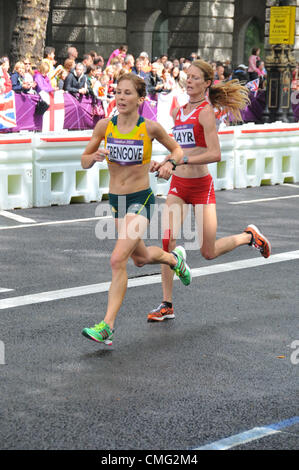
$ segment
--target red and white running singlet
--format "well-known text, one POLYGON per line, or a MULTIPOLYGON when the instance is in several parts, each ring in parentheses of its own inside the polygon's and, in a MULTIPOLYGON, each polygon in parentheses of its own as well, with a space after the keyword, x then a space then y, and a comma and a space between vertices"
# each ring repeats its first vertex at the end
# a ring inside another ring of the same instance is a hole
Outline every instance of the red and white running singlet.
MULTIPOLYGON (((172 176, 169 193, 182 199, 185 203, 194 205, 199 204, 215 204, 216 202, 213 180, 210 174, 199 178, 190 178, 180 177, 175 175, 172 176)), ((173 129, 173 135, 177 143, 184 149, 199 147, 207 147, 205 139, 203 126, 199 122, 199 114, 209 103, 205 101, 187 115, 184 115, 185 106, 179 109, 175 121, 175 125, 173 129)))
POLYGON ((175 119, 175 125, 173 129, 173 134, 174 138, 179 145, 184 149, 195 147, 207 147, 205 140, 203 126, 199 122, 198 118, 200 113, 205 106, 209 104, 207 101, 205 101, 187 115, 184 115, 184 110, 187 105, 180 108, 175 119))

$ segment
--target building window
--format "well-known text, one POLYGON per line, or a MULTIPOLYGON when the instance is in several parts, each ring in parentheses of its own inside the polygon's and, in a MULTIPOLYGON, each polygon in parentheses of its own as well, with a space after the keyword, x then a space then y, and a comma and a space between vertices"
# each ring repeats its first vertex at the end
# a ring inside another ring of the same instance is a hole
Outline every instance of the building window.
POLYGON ((155 23, 153 32, 152 47, 152 58, 159 57, 164 54, 168 55, 168 19, 162 14, 160 14, 155 23))

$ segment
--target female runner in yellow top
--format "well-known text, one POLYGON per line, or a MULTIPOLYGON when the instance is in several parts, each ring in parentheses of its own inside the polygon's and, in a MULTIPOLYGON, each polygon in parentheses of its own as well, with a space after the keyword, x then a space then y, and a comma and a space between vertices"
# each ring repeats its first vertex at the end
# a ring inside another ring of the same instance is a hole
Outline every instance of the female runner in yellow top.
POLYGON ((112 343, 114 323, 118 312, 122 304, 127 288, 127 272, 126 268, 128 259, 132 258, 136 266, 140 267, 146 264, 165 264, 174 270, 185 286, 191 283, 191 272, 185 261, 186 255, 184 247, 178 247, 170 253, 166 252, 161 248, 154 246, 146 247, 142 238, 149 222, 154 201, 154 197, 149 184, 149 171, 151 157, 152 141, 156 139, 168 149, 170 153, 159 170, 159 176, 168 180, 173 170, 183 157, 183 152, 178 144, 168 135, 160 124, 140 117, 138 110, 146 95, 146 89, 144 80, 134 74, 130 73, 122 76, 118 81, 116 91, 116 104, 119 114, 110 120, 106 119, 100 120, 95 127, 92 137, 81 158, 82 167, 87 169, 93 166, 95 162, 101 162, 106 158, 110 174, 109 199, 118 232, 118 238, 111 256, 112 282, 109 290, 107 310, 103 321, 91 328, 84 328, 82 334, 88 338, 98 342, 108 344, 112 343), (99 149, 100 143, 105 138, 105 149, 99 149))

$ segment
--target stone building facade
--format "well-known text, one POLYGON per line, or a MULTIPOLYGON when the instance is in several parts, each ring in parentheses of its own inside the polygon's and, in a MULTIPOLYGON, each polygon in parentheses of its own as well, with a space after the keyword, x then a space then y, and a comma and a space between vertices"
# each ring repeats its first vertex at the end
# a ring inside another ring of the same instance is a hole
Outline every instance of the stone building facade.
MULTIPOLYGON (((261 35, 261 40, 268 47, 267 37, 269 28, 269 9, 271 5, 277 5, 277 0, 200 0, 194 1, 160 0, 51 0, 51 9, 48 24, 46 43, 55 47, 57 60, 62 60, 65 56, 68 45, 76 46, 80 56, 93 49, 107 59, 113 49, 124 43, 128 44, 129 52, 136 56, 142 51, 147 51, 151 58, 166 53, 170 57, 187 57, 194 51, 207 60, 224 60, 229 57, 235 65, 246 61, 246 40, 249 27, 254 20, 261 35)), ((0 2, 0 55, 8 54, 11 34, 15 22, 16 0, 8 2, 0 2)), ((294 47, 295 55, 299 61, 299 8, 297 8, 296 38, 294 47)), ((294 4, 299 5, 299 0, 294 0, 294 4)))

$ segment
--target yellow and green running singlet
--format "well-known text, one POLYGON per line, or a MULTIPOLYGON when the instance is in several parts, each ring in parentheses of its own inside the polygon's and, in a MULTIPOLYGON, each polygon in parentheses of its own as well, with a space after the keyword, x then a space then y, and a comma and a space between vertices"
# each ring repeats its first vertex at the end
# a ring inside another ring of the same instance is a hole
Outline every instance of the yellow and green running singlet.
POLYGON ((117 127, 117 116, 115 116, 109 121, 105 135, 105 148, 111 151, 106 159, 108 164, 132 165, 149 163, 151 159, 152 149, 152 142, 147 133, 145 119, 140 116, 136 125, 130 133, 126 134, 121 134, 117 127))

